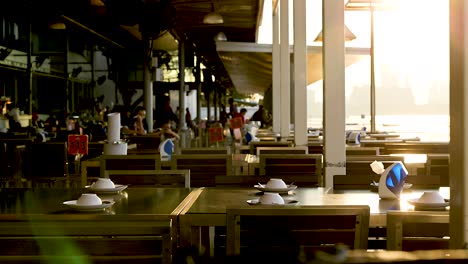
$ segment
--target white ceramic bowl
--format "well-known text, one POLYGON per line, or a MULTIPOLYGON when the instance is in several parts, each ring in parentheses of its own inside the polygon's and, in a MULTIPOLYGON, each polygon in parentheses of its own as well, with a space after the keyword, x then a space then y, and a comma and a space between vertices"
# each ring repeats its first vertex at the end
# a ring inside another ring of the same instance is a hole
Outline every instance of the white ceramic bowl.
POLYGON ((444 199, 438 191, 427 191, 422 194, 423 195, 419 198, 418 202, 423 203, 429 203, 427 204, 434 203, 444 203, 445 201, 444 199))
POLYGON ((267 182, 266 187, 269 188, 274 188, 276 189, 287 188, 287 186, 285 182, 281 179, 276 178, 272 178, 267 182))
POLYGON ((115 184, 108 178, 98 178, 98 180, 92 184, 92 188, 99 189, 111 189, 115 188, 115 184))
POLYGON ((76 202, 77 205, 100 205, 102 204, 102 200, 95 194, 89 193, 85 193, 80 196, 76 202))
POLYGON ((284 204, 284 199, 277 193, 272 193, 266 192, 260 197, 259 202, 262 204, 284 204))

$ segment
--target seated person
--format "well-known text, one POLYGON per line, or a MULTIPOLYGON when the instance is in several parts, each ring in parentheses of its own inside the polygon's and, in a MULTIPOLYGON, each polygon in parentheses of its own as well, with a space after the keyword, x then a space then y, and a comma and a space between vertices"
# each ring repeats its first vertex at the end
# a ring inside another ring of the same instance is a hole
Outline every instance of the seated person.
POLYGON ((135 113, 132 119, 133 122, 129 122, 129 125, 127 126, 124 124, 122 128, 122 134, 146 135, 147 134, 146 115, 146 110, 143 106, 139 106, 135 109, 135 113))
POLYGON ((166 119, 162 124, 160 128, 156 129, 156 130, 155 134, 160 136, 161 137, 161 141, 164 139, 170 138, 171 139, 176 140, 180 139, 180 136, 175 132, 171 129, 171 121, 170 119, 166 119))

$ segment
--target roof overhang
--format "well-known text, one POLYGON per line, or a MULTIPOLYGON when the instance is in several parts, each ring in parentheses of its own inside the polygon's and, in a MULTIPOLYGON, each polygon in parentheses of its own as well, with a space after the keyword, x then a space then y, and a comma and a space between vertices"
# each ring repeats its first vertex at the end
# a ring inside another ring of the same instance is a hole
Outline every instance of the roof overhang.
MULTIPOLYGON (((237 91, 241 94, 248 95, 256 93, 263 95, 271 87, 272 81, 272 44, 262 44, 239 42, 217 42, 216 47, 218 54, 232 81, 237 91)), ((308 46, 307 51, 308 55, 307 62, 308 71, 307 78, 308 85, 313 83, 322 79, 322 46, 308 46)), ((370 48, 345 47, 346 57, 346 67, 351 65, 365 58, 370 55, 370 48)), ((291 44, 290 49, 291 57, 293 54, 293 46, 291 44)))

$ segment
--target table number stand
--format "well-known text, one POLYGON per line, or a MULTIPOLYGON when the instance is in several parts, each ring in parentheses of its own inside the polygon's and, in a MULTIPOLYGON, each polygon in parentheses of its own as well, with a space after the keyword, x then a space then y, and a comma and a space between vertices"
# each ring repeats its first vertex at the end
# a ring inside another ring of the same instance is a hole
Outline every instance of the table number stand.
MULTIPOLYGON (((74 159, 73 163, 74 165, 74 173, 80 177, 81 160, 83 156, 88 154, 88 144, 89 140, 88 135, 79 135, 75 134, 77 135, 69 135, 68 138, 67 148, 69 156, 70 155, 74 155, 74 159)), ((67 181, 66 185, 70 188, 70 182, 71 182, 69 173, 68 172, 68 165, 67 167, 66 172, 67 181)))

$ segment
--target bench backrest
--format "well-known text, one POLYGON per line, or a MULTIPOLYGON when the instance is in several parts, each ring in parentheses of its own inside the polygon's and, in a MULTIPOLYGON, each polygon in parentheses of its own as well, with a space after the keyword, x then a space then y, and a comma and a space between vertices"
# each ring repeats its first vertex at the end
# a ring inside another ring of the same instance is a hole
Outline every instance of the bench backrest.
POLYGON ((161 159, 159 154, 144 154, 142 155, 102 155, 100 158, 100 176, 103 177, 105 176, 105 171, 108 170, 161 170, 161 159))
POLYGON ((260 156, 260 176, 267 176, 271 178, 281 178, 287 182, 294 182, 301 186, 313 186, 322 185, 323 181, 322 176, 322 160, 323 156, 320 154, 264 154, 260 156))
POLYGON ((253 254, 283 256, 294 252, 298 253, 300 247, 307 251, 322 250, 337 244, 341 243, 355 249, 367 249, 369 218, 369 206, 297 206, 291 207, 257 206, 253 208, 227 208, 226 222, 227 226, 227 255, 238 255, 253 254))
POLYGON ((407 212, 397 211, 387 211, 387 250, 401 250, 405 251, 435 249, 449 249, 449 211, 411 211, 407 212))
POLYGON ((175 187, 181 187, 190 188, 190 170, 106 170, 104 177, 109 178, 114 182, 120 184, 125 184, 135 186, 146 186, 175 187))
POLYGON ((176 170, 190 170, 191 180, 191 187, 202 187, 215 186, 216 182, 216 176, 224 176, 231 175, 232 171, 232 156, 225 154, 182 154, 178 155, 173 155, 171 162, 171 169, 176 170))

